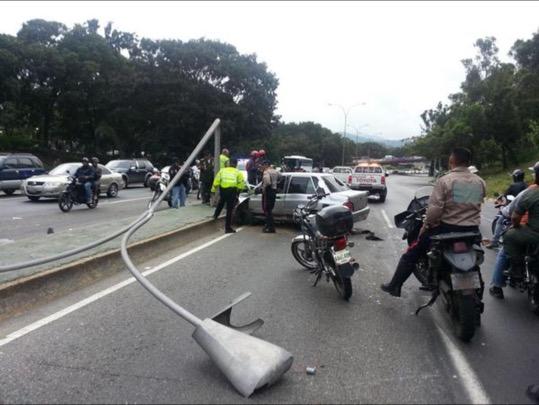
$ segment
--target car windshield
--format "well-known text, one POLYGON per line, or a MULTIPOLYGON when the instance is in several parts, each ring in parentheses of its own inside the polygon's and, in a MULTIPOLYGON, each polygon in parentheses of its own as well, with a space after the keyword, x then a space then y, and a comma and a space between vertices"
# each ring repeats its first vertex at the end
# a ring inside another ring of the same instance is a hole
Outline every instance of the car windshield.
POLYGON ((323 178, 326 185, 330 191, 331 192, 339 192, 348 190, 348 187, 343 183, 339 180, 333 176, 324 176, 323 178))
POLYGON ((245 160, 240 160, 237 165, 237 169, 241 171, 245 170, 246 166, 246 162, 248 161, 245 160))
POLYGON ((69 174, 74 174, 78 168, 79 167, 81 166, 81 163, 65 163, 56 167, 49 172, 50 175, 67 175, 69 170, 69 174))
POLYGON ((111 161, 106 164, 106 167, 110 169, 116 169, 120 168, 124 169, 128 169, 132 166, 130 161, 118 160, 115 161, 111 161))
POLYGON ((355 173, 382 173, 382 171, 381 167, 375 166, 359 166, 355 168, 355 173))

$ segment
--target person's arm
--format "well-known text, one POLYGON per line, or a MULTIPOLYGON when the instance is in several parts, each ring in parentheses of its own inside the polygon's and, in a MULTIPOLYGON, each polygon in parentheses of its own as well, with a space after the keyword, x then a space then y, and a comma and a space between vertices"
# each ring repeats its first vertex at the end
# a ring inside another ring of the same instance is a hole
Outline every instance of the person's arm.
POLYGON ((511 216, 511 221, 514 228, 516 228, 520 227, 520 224, 522 217, 528 209, 529 207, 528 200, 524 195, 518 202, 515 206, 515 208, 511 216))
POLYGON ((219 171, 216 175, 214 179, 213 184, 211 190, 212 193, 216 192, 216 188, 220 186, 221 175, 221 171, 219 171))
POLYGON ((239 171, 237 171, 237 177, 238 191, 242 191, 245 187, 245 180, 243 174, 239 171))

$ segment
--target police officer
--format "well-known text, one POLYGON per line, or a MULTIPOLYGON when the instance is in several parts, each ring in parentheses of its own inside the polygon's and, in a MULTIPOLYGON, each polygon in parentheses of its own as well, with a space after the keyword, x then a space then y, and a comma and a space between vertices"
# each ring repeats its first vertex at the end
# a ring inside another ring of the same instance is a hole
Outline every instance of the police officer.
MULTIPOLYGON (((539 243, 539 189, 534 189, 528 191, 520 200, 517 204, 513 212, 511 217, 513 228, 508 231, 504 236, 504 248, 506 253, 510 260, 512 269, 512 278, 522 278, 524 275, 524 257, 527 245, 539 243), (521 220, 526 211, 528 212, 528 220, 527 225, 521 225, 521 220)), ((535 173, 535 183, 539 185, 539 163, 538 161, 532 169, 535 173)))
POLYGON ((262 191, 263 195, 262 202, 264 213, 266 217, 266 223, 263 229, 263 233, 275 233, 274 222, 272 213, 275 203, 277 191, 277 185, 280 175, 276 170, 272 168, 268 160, 261 161, 261 169, 263 173, 262 180, 262 191))
POLYGON ((470 151, 464 148, 455 148, 450 155, 449 162, 450 171, 437 180, 429 200, 425 221, 417 240, 401 257, 391 281, 380 286, 382 290, 394 296, 400 297, 401 288, 403 284, 411 274, 418 259, 427 252, 430 244, 430 236, 438 233, 459 232, 479 232, 481 205, 485 196, 486 190, 485 182, 478 176, 468 171, 471 155, 470 151))
POLYGON ((244 176, 240 171, 236 169, 237 163, 237 159, 230 159, 228 167, 223 168, 216 174, 211 191, 215 192, 218 186, 220 189, 220 197, 219 202, 214 213, 214 219, 217 219, 221 212, 226 203, 226 210, 225 233, 235 233, 236 231, 231 227, 232 215, 238 193, 245 187, 244 176))
POLYGON ((229 156, 229 150, 225 148, 223 148, 221 153, 219 157, 220 169, 220 170, 224 168, 229 166, 230 159, 229 156))

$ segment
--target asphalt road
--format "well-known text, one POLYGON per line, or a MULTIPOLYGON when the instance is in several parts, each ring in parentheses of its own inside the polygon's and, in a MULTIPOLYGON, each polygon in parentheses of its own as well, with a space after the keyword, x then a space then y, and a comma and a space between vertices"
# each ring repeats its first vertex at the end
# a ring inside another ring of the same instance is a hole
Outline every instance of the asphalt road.
MULTIPOLYGON (((0 196, 0 228, 2 232, 0 240, 18 240, 41 233, 45 234, 50 227, 56 232, 70 229, 83 231, 85 225, 102 223, 106 226, 115 220, 139 215, 145 209, 152 194, 151 189, 140 186, 130 186, 129 188, 120 190, 117 198, 108 198, 102 194, 97 208, 93 210, 89 209, 84 205, 74 206, 70 212, 64 213, 59 209, 57 199, 41 199, 35 203, 19 193, 9 196, 0 196)), ((189 194, 189 201, 194 202, 196 198, 196 190, 189 194)))
MULTIPOLYGON (((405 208, 414 190, 425 183, 425 179, 391 175, 388 180, 389 194, 385 204, 372 203, 370 217, 358 227, 374 231, 384 241, 367 241, 360 234, 351 238, 357 243, 352 252, 363 268, 353 278, 354 294, 349 303, 339 299, 333 285, 323 282, 313 289, 311 275, 301 269, 290 254, 290 241, 296 231, 288 227, 278 227, 278 234, 261 234, 260 228, 250 227, 220 239, 220 235, 208 235, 207 239, 171 252, 159 262, 184 254, 183 258, 148 277, 169 296, 201 317, 211 315, 241 293, 251 291, 254 295, 234 310, 233 321, 241 323, 260 316, 266 323, 255 335, 288 349, 296 357, 292 368, 276 385, 244 399, 233 389, 191 337, 192 327, 165 308, 137 284, 132 283, 107 295, 95 295, 127 278, 127 272, 53 302, 25 315, 0 324, 0 402, 122 403, 126 402, 159 403, 460 403, 468 402, 529 403, 524 391, 529 384, 539 384, 538 350, 539 318, 527 311, 525 295, 508 290, 504 301, 496 301, 486 293, 483 323, 471 343, 465 344, 453 339, 448 320, 439 304, 415 317, 412 312, 429 297, 417 289, 418 283, 410 278, 403 291, 403 298, 390 297, 379 290, 379 284, 389 279, 405 242, 400 239, 401 231, 393 228, 389 219, 405 208), (187 255, 195 247, 210 240, 213 244, 187 255), (317 366, 317 375, 306 375, 306 366, 317 366), (84 306, 80 301, 91 296, 94 301, 84 306)), ((484 279, 489 280, 495 253, 489 251, 483 269, 484 279)), ((158 262, 140 263, 140 269, 151 269, 158 262)))

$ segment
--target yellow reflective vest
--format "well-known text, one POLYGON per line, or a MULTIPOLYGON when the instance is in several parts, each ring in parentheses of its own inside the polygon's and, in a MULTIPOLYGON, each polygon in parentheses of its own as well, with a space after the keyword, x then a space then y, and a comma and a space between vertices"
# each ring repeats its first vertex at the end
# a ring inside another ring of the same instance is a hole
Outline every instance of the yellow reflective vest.
POLYGON ((234 167, 225 167, 218 172, 215 177, 211 191, 215 193, 217 186, 224 189, 231 188, 236 188, 241 191, 245 186, 245 182, 243 174, 239 170, 234 167))
POLYGON ((220 170, 228 166, 228 165, 230 158, 227 156, 223 154, 222 153, 219 157, 220 165, 220 170))

